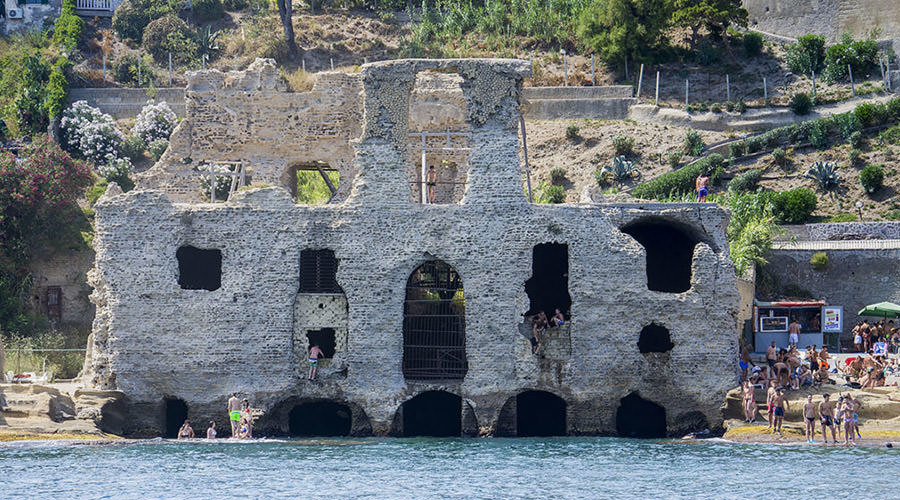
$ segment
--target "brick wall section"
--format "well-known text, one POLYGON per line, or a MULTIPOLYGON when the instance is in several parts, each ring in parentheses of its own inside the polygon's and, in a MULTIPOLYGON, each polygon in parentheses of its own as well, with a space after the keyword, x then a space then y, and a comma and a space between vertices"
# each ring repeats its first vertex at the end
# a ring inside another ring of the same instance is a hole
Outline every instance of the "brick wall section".
POLYGON ((857 239, 877 239, 900 240, 900 222, 890 222, 882 221, 880 222, 861 222, 839 223, 808 224, 805 226, 809 235, 809 239, 814 240, 857 239))
MULTIPOLYGON (((390 433, 399 405, 424 390, 443 389, 461 395, 474 412, 480 432, 492 433, 504 402, 524 389, 547 390, 566 400, 570 434, 613 433, 618 400, 634 391, 666 408, 670 433, 683 431, 683 415, 700 410, 714 427, 722 422, 719 408, 727 390, 736 384, 736 316, 739 298, 724 233, 729 214, 713 205, 646 204, 541 206, 529 204, 523 194, 517 132, 521 79, 527 72, 527 61, 477 60, 404 60, 364 65, 360 76, 364 89, 362 135, 354 141, 349 193, 340 203, 317 207, 295 205, 281 187, 241 191, 226 204, 172 202, 172 196, 145 186, 123 195, 113 186, 97 204, 96 265, 90 276, 97 311, 89 376, 92 387, 122 389, 135 405, 130 433, 159 428, 160 404, 164 395, 186 399, 193 418, 222 418, 226 395, 239 390, 264 409, 283 408, 285 402, 324 398, 349 402, 354 410, 354 432, 390 433), (423 205, 409 202, 407 139, 410 96, 417 71, 457 71, 460 75, 472 145, 467 191, 460 205, 423 205), (468 375, 459 383, 406 382, 401 370, 403 305, 408 277, 422 262, 441 258, 456 269, 464 282, 468 375), (337 278, 347 300, 346 373, 333 371, 312 385, 296 374, 305 361, 292 346, 298 315, 299 258, 303 248, 331 248, 339 262, 337 278), (569 250, 569 291, 573 300, 569 328, 555 339, 552 359, 535 359, 518 327, 529 305, 523 283, 532 275, 531 248, 545 242, 567 243, 569 250), (617 228, 646 216, 688 225, 702 241, 695 247, 691 290, 676 294, 647 291, 644 248, 617 228), (179 245, 222 249, 222 288, 211 292, 179 289, 175 253, 179 245), (668 327, 676 347, 668 353, 641 355, 637 348, 639 331, 652 321, 668 327)), ((193 74, 187 116, 167 156, 214 155, 213 140, 235 144, 247 125, 238 115, 218 140, 187 131, 197 125, 191 100, 200 97, 230 105, 223 85, 201 93, 199 85, 219 75, 211 72, 193 74)), ((271 165, 294 149, 331 148, 328 139, 300 137, 293 142, 262 137, 259 144, 240 145, 259 152, 252 166, 271 165)), ((307 108, 260 111, 252 125, 314 121, 316 106, 309 102, 307 108)), ((259 424, 278 428, 277 410, 259 424)), ((262 65, 257 61, 244 75, 253 78, 262 65)), ((256 91, 244 91, 242 98, 256 103, 256 91)), ((267 97, 274 102, 297 97, 278 97, 274 90, 267 97)))

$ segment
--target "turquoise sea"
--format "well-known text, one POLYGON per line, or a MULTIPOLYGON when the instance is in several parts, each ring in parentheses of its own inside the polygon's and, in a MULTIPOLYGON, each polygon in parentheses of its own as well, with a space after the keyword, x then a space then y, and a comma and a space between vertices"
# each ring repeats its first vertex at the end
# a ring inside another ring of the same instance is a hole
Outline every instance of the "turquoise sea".
POLYGON ((76 445, 57 442, 21 442, 0 445, 0 499, 119 499, 193 498, 462 499, 482 499, 707 498, 711 499, 834 498, 899 498, 900 450, 811 446, 736 444, 718 441, 676 442, 606 438, 569 437, 563 438, 473 439, 358 439, 236 442, 223 440, 215 442, 142 441, 111 445, 76 445))

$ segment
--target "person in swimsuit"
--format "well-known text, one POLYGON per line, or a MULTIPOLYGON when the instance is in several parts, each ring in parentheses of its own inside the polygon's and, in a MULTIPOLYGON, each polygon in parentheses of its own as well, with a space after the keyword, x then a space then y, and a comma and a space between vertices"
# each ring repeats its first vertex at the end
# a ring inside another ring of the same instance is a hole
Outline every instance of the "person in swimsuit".
POLYGON ((767 399, 766 397, 767 409, 768 425, 767 432, 774 432, 774 400, 776 393, 776 380, 769 380, 769 386, 767 392, 767 399))
POLYGON ((837 438, 833 419, 834 411, 834 407, 830 400, 830 394, 826 393, 823 396, 823 401, 818 405, 817 412, 822 424, 822 433, 825 444, 827 444, 827 429, 830 428, 832 433, 833 443, 837 445, 837 438))
POLYGON ((529 340, 531 344, 531 351, 534 356, 538 356, 541 345, 538 337, 538 333, 540 329, 539 322, 535 319, 532 326, 532 336, 529 340))
POLYGON ((318 345, 314 345, 310 347, 308 359, 309 365, 308 376, 308 380, 311 381, 315 380, 317 371, 317 362, 319 358, 324 356, 323 352, 318 345))
POLYGON ((708 195, 708 187, 710 179, 708 175, 704 173, 699 176, 696 180, 695 185, 698 197, 698 203, 705 203, 708 195))
POLYGON ((246 439, 252 439, 252 427, 253 421, 249 401, 246 397, 242 402, 241 418, 240 423, 240 437, 246 439))
POLYGON ((751 423, 755 421, 755 414, 757 405, 755 399, 755 390, 752 384, 747 380, 742 383, 743 393, 743 406, 745 414, 745 423, 751 423))
POLYGON ((177 435, 177 439, 187 439, 195 437, 194 432, 190 424, 189 420, 185 420, 184 424, 180 428, 177 435))
POLYGON ((209 427, 206 434, 206 438, 209 439, 215 439, 217 435, 216 426, 215 421, 211 420, 209 423, 209 427))
POLYGON ((853 416, 854 408, 849 395, 848 397, 844 398, 841 408, 842 417, 844 428, 844 441, 846 446, 855 445, 855 437, 853 416))
POLYGON ((799 323, 796 318, 792 318, 792 320, 789 326, 789 342, 794 349, 799 342, 799 334, 801 329, 801 325, 799 323))
POLYGON ((238 437, 239 424, 240 420, 240 411, 241 405, 240 401, 236 395, 236 393, 232 393, 231 397, 228 399, 227 406, 228 413, 231 426, 231 437, 234 438, 238 437))
POLYGON ((807 396, 807 401, 803 407, 803 413, 806 425, 806 436, 809 444, 814 444, 816 414, 816 406, 812 400, 812 396, 811 394, 807 396))
POLYGON ((774 367, 777 359, 777 353, 776 342, 772 341, 770 346, 766 350, 766 361, 770 370, 772 370, 771 375, 774 379, 775 375, 774 367))
POLYGON ((834 425, 838 439, 839 440, 843 440, 843 427, 842 416, 843 397, 839 396, 837 404, 834 405, 834 425))
POLYGON ((427 200, 428 204, 433 204, 435 202, 436 194, 437 172, 432 164, 426 174, 427 200))
POLYGON ((782 426, 786 408, 789 409, 789 404, 783 393, 783 389, 777 389, 775 397, 773 398, 774 428, 776 433, 782 436, 782 426))
POLYGON ((818 359, 818 352, 816 348, 818 346, 814 345, 807 351, 807 358, 809 363, 809 367, 811 372, 816 372, 819 366, 818 359))
POLYGON ((562 326, 565 322, 564 316, 561 312, 557 307, 554 314, 551 319, 551 323, 554 327, 558 327, 562 326))
POLYGON ((789 386, 790 382, 790 370, 788 367, 788 365, 780 361, 775 364, 775 372, 779 387, 783 388, 789 386))
POLYGON ((751 360, 749 347, 745 344, 741 349, 739 364, 739 366, 742 372, 742 380, 748 379, 748 372, 749 368, 752 364, 751 360))

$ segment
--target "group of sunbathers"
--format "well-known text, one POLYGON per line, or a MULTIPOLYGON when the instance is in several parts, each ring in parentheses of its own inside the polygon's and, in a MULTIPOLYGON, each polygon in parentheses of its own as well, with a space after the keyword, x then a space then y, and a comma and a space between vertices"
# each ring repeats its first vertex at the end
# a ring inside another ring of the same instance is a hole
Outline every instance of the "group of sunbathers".
POLYGON ((544 311, 540 311, 536 314, 526 318, 526 322, 529 318, 532 324, 531 351, 533 355, 538 356, 541 347, 541 343, 538 336, 539 333, 543 333, 548 328, 557 328, 561 326, 565 323, 565 317, 559 308, 555 308, 554 315, 548 319, 544 311))

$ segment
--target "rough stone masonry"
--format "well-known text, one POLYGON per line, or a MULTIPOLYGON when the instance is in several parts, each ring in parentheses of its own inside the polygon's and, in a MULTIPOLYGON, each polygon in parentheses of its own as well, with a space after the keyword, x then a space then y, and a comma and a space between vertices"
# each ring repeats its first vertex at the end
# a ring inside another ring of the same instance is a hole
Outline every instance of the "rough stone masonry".
POLYGON ((130 408, 127 435, 162 434, 172 401, 182 400, 192 420, 216 419, 224 429, 226 397, 237 391, 263 411, 257 426, 271 433, 290 433, 292 410, 307 403, 330 401, 349 410, 351 435, 401 435, 419 395, 440 391, 460 400, 457 418, 463 435, 517 435, 517 425, 541 417, 517 395, 539 393, 562 403, 566 434, 617 434, 633 419, 624 402, 639 401, 659 410, 666 435, 721 425, 726 391, 735 385, 737 286, 725 236, 729 214, 713 204, 532 204, 526 198, 518 132, 520 94, 527 61, 491 59, 403 60, 366 64, 357 75, 324 75, 310 93, 286 93, 271 60, 258 60, 245 71, 224 74, 215 70, 192 73, 186 93, 187 116, 174 132, 168 152, 126 195, 113 184, 96 205, 96 263, 89 277, 97 310, 84 378, 93 389, 124 391, 130 408), (410 104, 419 72, 455 73, 464 99, 468 152, 464 194, 458 203, 423 204, 411 194, 409 132, 423 127, 410 124, 410 104), (404 303, 410 278, 420 265, 434 261, 449 263, 461 279, 464 296, 464 377, 421 380, 404 376, 404 303), (544 355, 532 356, 525 282, 533 275, 533 248, 546 242, 566 246, 567 292, 572 301, 566 324, 543 333, 544 355), (297 162, 324 161, 342 174, 337 194, 328 205, 297 205, 287 189, 297 162), (201 164, 220 160, 244 162, 255 182, 273 186, 237 191, 224 203, 202 202, 201 164), (302 251, 333 250, 339 292, 301 293, 302 251), (178 257, 186 246, 220 255, 220 281, 204 290, 179 285, 191 271, 178 257), (335 335, 333 357, 320 363, 318 381, 306 381, 308 339, 305 330, 330 327, 335 335), (689 280, 681 292, 650 290, 656 272, 681 266, 689 280), (669 335, 661 352, 640 352, 638 342, 646 328, 669 335), (655 235, 672 233, 687 246, 687 261, 674 259, 679 249, 659 245, 655 235))

